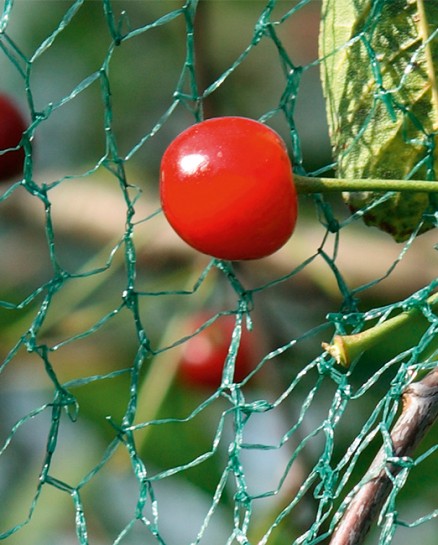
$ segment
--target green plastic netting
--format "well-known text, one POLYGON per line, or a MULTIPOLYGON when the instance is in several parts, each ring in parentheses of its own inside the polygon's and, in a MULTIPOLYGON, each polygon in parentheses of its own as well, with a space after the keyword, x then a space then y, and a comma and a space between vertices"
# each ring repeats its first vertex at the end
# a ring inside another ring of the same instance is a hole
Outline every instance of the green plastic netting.
POLYGON ((289 243, 273 256, 255 262, 231 263, 208 259, 183 245, 165 222, 158 201, 158 173, 161 153, 182 129, 208 116, 242 115, 261 120, 278 131, 287 143, 297 176, 436 180, 438 18, 433 0, 269 1, 2 0, 0 23, 0 91, 12 95, 28 117, 21 145, 25 151, 24 176, 2 184, 0 198, 0 379, 0 538, 9 545, 128 544, 304 544, 413 543, 435 544, 437 527, 436 429, 426 433, 436 418, 437 313, 436 196, 411 194, 394 207, 394 192, 352 195, 345 206, 339 193, 301 194, 299 224, 289 243), (178 380, 178 359, 189 338, 201 332, 188 325, 187 318, 202 309, 208 317, 201 329, 229 314, 236 320, 220 388, 196 388, 178 380), (252 372, 241 382, 233 382, 233 368, 242 332, 247 326, 259 353, 252 372), (371 330, 355 344, 350 367, 339 365, 332 339, 371 330), (405 216, 411 227, 401 226, 400 243, 364 221, 388 231, 405 216), (361 492, 364 501, 351 519, 351 507, 361 492))

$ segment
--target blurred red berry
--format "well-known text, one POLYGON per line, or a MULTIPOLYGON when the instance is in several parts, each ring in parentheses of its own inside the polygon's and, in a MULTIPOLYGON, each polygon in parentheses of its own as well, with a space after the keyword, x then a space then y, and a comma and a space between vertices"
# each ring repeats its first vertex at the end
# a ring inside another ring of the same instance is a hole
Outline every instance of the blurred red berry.
POLYGON ((21 140, 23 133, 26 128, 26 123, 24 117, 18 108, 8 96, 4 94, 0 94, 0 181, 7 181, 17 176, 22 174, 25 154, 23 148, 2 153, 5 150, 17 147, 21 140))
MULTIPOLYGON (((224 367, 236 322, 235 317, 231 315, 224 315, 219 317, 210 325, 191 338, 183 345, 179 369, 179 377, 187 386, 204 387, 215 389, 220 386, 224 367)), ((241 382, 253 368, 258 364, 258 340, 253 332, 248 330, 243 323, 242 328, 240 343, 235 362, 234 382, 241 382)), ((190 321, 189 328, 194 331, 203 325, 212 316, 205 313, 201 313, 190 321)))

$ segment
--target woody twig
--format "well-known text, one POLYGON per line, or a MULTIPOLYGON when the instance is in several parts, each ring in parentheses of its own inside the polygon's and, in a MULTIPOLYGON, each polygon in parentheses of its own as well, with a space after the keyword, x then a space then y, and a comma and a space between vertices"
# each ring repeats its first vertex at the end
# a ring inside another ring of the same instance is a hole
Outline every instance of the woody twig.
POLYGON ((419 444, 438 417, 438 366, 421 380, 408 386, 403 395, 403 409, 391 433, 392 451, 392 456, 388 458, 387 448, 382 447, 376 456, 363 480, 357 488, 357 492, 352 498, 333 534, 329 545, 358 545, 362 544, 373 522, 379 514, 392 488, 394 479, 403 467, 403 462, 411 456, 419 444))

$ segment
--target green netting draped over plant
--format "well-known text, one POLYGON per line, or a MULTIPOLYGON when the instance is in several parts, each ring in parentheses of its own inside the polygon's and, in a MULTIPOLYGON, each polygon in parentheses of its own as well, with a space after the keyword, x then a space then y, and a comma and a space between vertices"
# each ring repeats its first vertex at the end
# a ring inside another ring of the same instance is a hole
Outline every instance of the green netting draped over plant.
POLYGON ((0 5, 0 92, 9 95, 24 112, 27 128, 19 145, 24 149, 23 173, 0 187, 0 539, 9 544, 232 545, 341 544, 436 542, 438 444, 434 424, 438 412, 437 353, 437 192, 429 190, 365 189, 362 179, 432 183, 437 180, 438 82, 438 6, 431 0, 229 0, 146 1, 142 0, 3 0, 0 5), (160 158, 170 142, 185 128, 208 117, 238 115, 260 120, 276 130, 286 142, 300 187, 298 225, 290 241, 279 252, 260 260, 230 263, 199 254, 180 241, 162 216, 158 194, 160 158), (234 334, 228 339, 221 384, 215 389, 181 381, 179 366, 187 345, 231 316, 234 334), (254 350, 252 370, 241 381, 233 380, 238 351, 247 335, 254 350), (311 180, 351 180, 349 191, 311 190, 311 180), (190 319, 201 312, 203 321, 195 327, 190 319))

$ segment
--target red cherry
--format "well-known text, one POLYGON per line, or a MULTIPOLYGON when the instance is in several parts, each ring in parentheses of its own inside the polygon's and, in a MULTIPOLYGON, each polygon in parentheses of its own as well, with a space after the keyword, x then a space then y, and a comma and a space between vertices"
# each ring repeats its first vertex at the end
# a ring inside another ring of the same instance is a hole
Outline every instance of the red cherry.
POLYGON ((229 260, 242 260, 262 258, 273 253, 283 246, 293 232, 297 217, 297 199, 290 162, 285 144, 277 133, 260 122, 242 117, 222 117, 210 119, 192 126, 181 133, 167 148, 162 159, 160 173, 160 193, 163 211, 169 222, 179 236, 195 249, 217 258, 229 260))
MULTIPOLYGON (((236 321, 232 315, 224 315, 219 317, 210 325, 191 338, 183 344, 179 369, 179 377, 187 386, 204 387, 215 389, 219 387, 221 383, 224 365, 228 353, 236 321)), ((234 382, 241 382, 255 366, 258 362, 257 340, 252 332, 248 331, 243 323, 240 342, 235 362, 234 382)), ((193 331, 201 327, 211 316, 205 313, 201 313, 190 321, 189 327, 193 331)))
MULTIPOLYGON (((6 94, 0 94, 0 151, 18 146, 22 137, 23 133, 26 128, 26 124, 23 116, 21 112, 6 94)), ((22 174, 25 153, 23 148, 10 151, 0 155, 0 181, 5 181, 22 174)))

